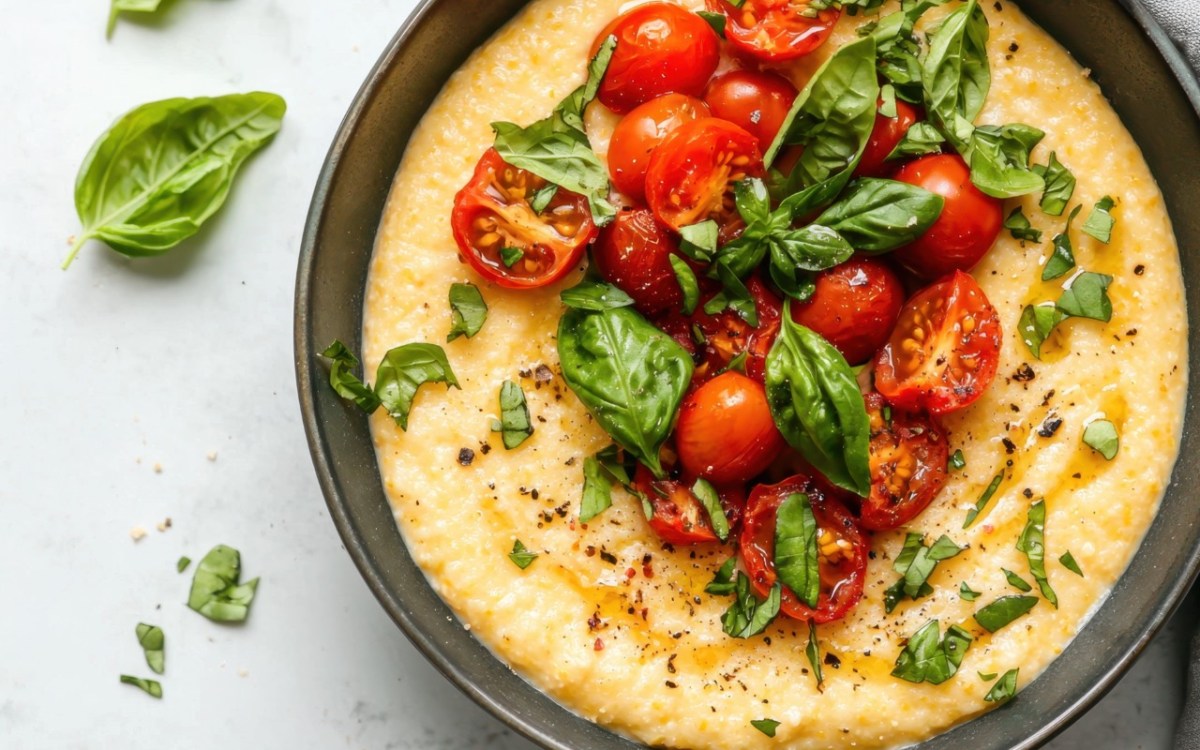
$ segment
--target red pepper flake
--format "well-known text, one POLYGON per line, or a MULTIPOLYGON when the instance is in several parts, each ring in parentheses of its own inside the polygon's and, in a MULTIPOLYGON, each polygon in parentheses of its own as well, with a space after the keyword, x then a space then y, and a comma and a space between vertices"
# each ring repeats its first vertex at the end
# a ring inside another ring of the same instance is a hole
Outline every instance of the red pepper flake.
POLYGON ((594 643, 594 651, 598 652, 604 650, 605 645, 601 638, 597 638, 594 643))
POLYGON ((625 575, 627 579, 633 579, 636 575, 636 570, 631 567, 626 569, 625 575))

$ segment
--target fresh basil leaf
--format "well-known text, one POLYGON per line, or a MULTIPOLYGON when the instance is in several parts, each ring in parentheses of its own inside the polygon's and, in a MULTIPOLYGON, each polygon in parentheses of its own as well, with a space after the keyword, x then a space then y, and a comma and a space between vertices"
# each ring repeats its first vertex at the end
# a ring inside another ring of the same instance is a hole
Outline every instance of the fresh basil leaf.
POLYGON ((915 156, 938 153, 941 146, 945 141, 945 137, 929 121, 920 121, 911 125, 892 151, 885 157, 885 161, 897 160, 910 156, 915 156))
POLYGON ((359 361, 341 341, 335 340, 319 355, 332 360, 329 378, 330 385, 339 396, 353 402, 360 409, 368 414, 374 412, 380 405, 380 401, 374 390, 351 372, 359 367, 359 361))
POLYGON ((432 382, 446 383, 448 387, 461 388, 449 364, 443 349, 438 345, 423 343, 410 343, 390 350, 385 354, 376 372, 375 391, 383 406, 401 428, 406 431, 413 400, 420 386, 432 382))
POLYGON ((209 551, 199 563, 194 574, 188 601, 188 607, 215 622, 240 622, 246 619, 260 579, 256 578, 245 583, 240 583, 240 554, 237 550, 224 545, 217 545, 209 551))
POLYGON ((1069 316, 1087 318, 1107 322, 1111 320, 1112 312, 1111 302, 1107 294, 1107 290, 1112 281, 1112 276, 1090 272, 1084 272, 1075 277, 1060 297, 1057 304, 1058 309, 1069 316))
POLYGON ((718 569, 713 579, 706 587, 705 592, 712 595, 722 596, 731 594, 735 592, 734 576, 737 560, 737 556, 732 556, 718 569))
POLYGON ((1105 459, 1110 460, 1115 458, 1119 450, 1119 437, 1114 424, 1106 419, 1099 419, 1091 422, 1085 427, 1082 438, 1084 443, 1102 455, 1105 459))
POLYGON ((726 16, 724 14, 706 11, 697 11, 697 15, 707 22, 716 34, 723 39, 725 39, 726 16))
POLYGON ((593 518, 612 506, 612 483, 608 475, 602 468, 599 461, 594 457, 589 456, 585 459, 583 468, 584 476, 581 507, 579 517, 580 523, 587 523, 593 518))
POLYGON ((1018 331, 1022 340, 1032 355, 1037 359, 1041 359, 1041 348, 1050 334, 1067 316, 1053 303, 1035 305, 1027 305, 1023 308, 1018 327, 1018 331))
POLYGON ((719 495, 713 485, 703 478, 697 478, 691 489, 692 493, 700 502, 706 511, 715 535, 723 542, 728 538, 730 530, 729 523, 721 503, 719 495))
POLYGON ((944 4, 947 0, 923 0, 922 2, 902 4, 901 10, 882 17, 877 23, 864 25, 857 30, 861 36, 869 35, 875 38, 878 50, 877 68, 880 74, 894 86, 898 97, 915 104, 923 103, 922 73, 920 60, 921 48, 913 29, 916 23, 928 9, 944 4))
POLYGON ((1019 669, 1011 669, 1004 673, 1000 678, 992 687, 983 699, 988 702, 1006 702, 1014 697, 1017 691, 1017 682, 1019 669))
POLYGON ((523 390, 515 383, 506 379, 502 384, 499 395, 499 401, 501 416, 499 422, 499 429, 493 431, 502 432, 502 441, 507 451, 517 448, 533 433, 533 429, 527 404, 523 390))
POLYGON ((536 553, 529 551, 518 538, 514 543, 512 550, 508 555, 509 559, 519 568, 523 570, 528 568, 539 555, 536 553))
POLYGON ((1053 216, 1060 216, 1065 210, 1074 192, 1076 185, 1076 180, 1073 174, 1062 164, 1058 160, 1055 152, 1051 152, 1047 166, 1036 165, 1033 170, 1043 177, 1045 183, 1045 187, 1040 204, 1043 212, 1053 216))
POLYGON ((1024 553, 1028 560, 1031 574, 1037 583, 1042 594, 1054 607, 1058 608, 1058 599, 1048 580, 1048 576, 1045 564, 1045 555, 1044 532, 1046 509, 1044 499, 1031 504, 1027 514, 1027 522, 1016 544, 1016 549, 1024 553))
MULTIPOLYGON (((748 226, 767 223, 771 218, 770 198, 768 190, 762 180, 758 178, 749 178, 738 182, 734 186, 735 205, 738 211, 748 226)), ((714 248, 717 227, 713 221, 713 228, 709 231, 714 239, 714 248)))
POLYGON ((585 278, 575 286, 565 290, 559 294, 563 304, 571 308, 583 310, 598 311, 630 306, 634 304, 634 300, 625 292, 614 285, 585 278))
POLYGON ((768 241, 770 257, 769 272, 772 279, 788 297, 804 302, 810 298, 814 290, 813 272, 831 268, 847 261, 853 255, 854 249, 841 234, 831 228, 817 224, 811 224, 799 229, 786 231, 771 236, 768 241))
POLYGON ((1021 206, 1017 206, 1008 216, 1004 223, 1004 228, 1008 229, 1013 238, 1022 241, 1028 241, 1036 243, 1040 243, 1042 239, 1042 232, 1032 227, 1031 223, 1025 215, 1021 206))
POLYGON ((1080 211, 1081 206, 1077 206, 1069 215, 1066 226, 1062 233, 1055 235, 1052 241, 1053 247, 1052 254, 1047 261, 1042 274, 1042 281, 1049 281, 1062 276, 1076 266, 1070 235, 1071 224, 1080 211))
MULTIPOLYGON (((714 220, 709 219, 698 223, 681 227, 679 231, 680 237, 680 252, 692 259, 699 262, 706 263, 710 262, 717 251, 719 235, 719 228, 714 220)), ((745 181, 740 181, 735 187, 735 196, 741 187, 745 181)))
POLYGON ((83 226, 62 266, 67 269, 88 239, 99 239, 118 252, 133 257, 160 255, 191 236, 223 205, 239 169, 249 156, 270 142, 280 128, 286 108, 284 100, 273 93, 256 92, 211 98, 171 99, 144 104, 124 115, 93 144, 80 169, 75 186, 75 207, 83 226))
POLYGON ((599 87, 610 63, 617 43, 616 37, 610 34, 600 45, 595 55, 589 62, 586 82, 577 88, 555 107, 551 120, 556 128, 573 130, 586 137, 583 115, 585 109, 597 96, 599 87))
POLYGON ((165 665, 165 636, 160 627, 143 623, 139 623, 136 627, 136 633, 139 644, 143 649, 148 666, 155 673, 160 675, 164 673, 165 665))
POLYGON ((964 456, 961 449, 956 449, 950 457, 948 461, 948 470, 962 470, 966 464, 964 456))
POLYGON ((699 301, 699 286, 697 278, 694 272, 684 259, 674 254, 670 254, 668 258, 683 295, 683 301, 682 310, 685 315, 692 315, 699 301))
POLYGON ((693 369, 692 359, 680 345, 628 307, 594 312, 570 309, 561 319, 558 330, 557 346, 565 382, 578 396, 597 421, 619 445, 639 459, 658 477, 664 476, 658 453, 670 432, 684 392, 689 385, 693 369))
POLYGON ((817 522, 806 494, 797 493, 789 495, 778 507, 774 537, 774 561, 779 581, 793 591, 797 598, 813 609, 817 607, 820 590, 820 581, 818 561, 817 522))
POLYGON ((473 283, 454 283, 450 286, 448 297, 452 315, 452 324, 446 342, 452 341, 464 335, 469 339, 479 332, 486 320, 488 308, 478 288, 473 283))
POLYGON ((943 534, 931 547, 926 547, 923 542, 923 534, 909 531, 902 548, 893 563, 893 569, 902 576, 884 592, 885 612, 890 613, 904 597, 917 600, 933 593, 933 589, 928 583, 928 579, 940 561, 954 557, 964 550, 943 534))
POLYGON ((987 682, 995 679, 999 675, 996 673, 990 673, 976 672, 981 680, 987 682))
MULTIPOLYGON (((607 172, 592 150, 585 134, 581 131, 563 124, 561 115, 557 114, 524 128, 508 122, 494 122, 490 125, 495 133, 494 146, 504 162, 514 167, 526 170, 565 190, 589 197, 594 220, 597 225, 606 225, 616 212, 606 198, 609 187, 607 172)), ((513 264, 504 255, 503 249, 501 255, 507 265, 513 264)))
POLYGON ((125 684, 134 685, 153 697, 161 700, 163 693, 161 685, 158 681, 150 679, 139 678, 128 675, 119 675, 120 683, 125 684))
POLYGON ((163 0, 111 0, 110 13, 106 30, 106 38, 110 38, 114 32, 118 17, 121 12, 135 12, 145 14, 152 14, 159 10, 163 0))
POLYGON ((712 267, 723 286, 723 291, 713 296, 704 306, 704 311, 711 315, 717 314, 727 308, 733 310, 751 327, 758 327, 759 321, 755 301, 747 288, 735 272, 722 262, 718 261, 712 267))
POLYGON ((525 253, 522 249, 514 247, 502 247, 499 252, 500 257, 505 267, 512 268, 515 264, 523 259, 525 253))
POLYGON ((177 572, 180 573, 184 572, 191 564, 191 559, 186 556, 181 556, 176 564, 177 572))
POLYGON ((877 108, 878 114, 886 118, 892 119, 896 119, 897 115, 896 92, 895 87, 890 83, 882 86, 880 90, 880 102, 877 108))
POLYGON ((1106 244, 1111 241, 1111 236, 1115 221, 1110 213, 1115 204, 1114 200, 1109 196, 1105 196, 1096 203, 1082 227, 1083 232, 1106 244))
POLYGON ((746 362, 748 358, 748 354, 745 349, 737 354, 734 358, 730 360, 728 364, 719 370, 717 374, 722 374, 729 371, 735 371, 746 375, 746 362))
POLYGON ((869 441, 870 427, 863 398, 854 375, 843 356, 826 340, 811 330, 794 322, 790 313, 790 301, 785 301, 781 331, 767 356, 765 381, 769 406, 776 424, 787 441, 815 468, 834 484, 864 497, 870 492, 869 441))
POLYGON ((1084 577, 1082 570, 1070 551, 1066 551, 1059 559, 1060 564, 1061 564, 1070 571, 1081 577, 1084 577))
POLYGON ((994 633, 1018 618, 1028 613, 1038 602, 1037 597, 1027 596, 1006 595, 1001 597, 982 608, 974 614, 974 618, 978 624, 989 632, 994 633))
POLYGON ((891 675, 913 683, 927 682, 935 685, 943 683, 956 673, 973 639, 968 632, 955 624, 947 630, 944 638, 940 638, 940 627, 937 620, 931 620, 911 636, 897 659, 891 675))
POLYGON ((1001 569, 1005 576, 1008 583, 1019 591, 1026 592, 1032 591, 1032 586, 1013 571, 1002 568, 1001 569))
POLYGON ((1045 188, 1045 183, 1041 175, 1030 168, 1029 161, 1031 151, 1044 137, 1044 132, 1031 126, 1019 123, 1001 126, 977 126, 972 134, 969 157, 972 183, 981 191, 993 197, 1006 199, 1036 192, 1045 188))
POLYGON ((556 184, 548 183, 538 190, 531 196, 530 203, 530 207, 533 212, 537 214, 541 214, 551 202, 557 193, 559 188, 556 184))
POLYGON ((826 226, 836 231, 856 250, 871 253, 881 253, 909 243, 924 234, 940 216, 944 203, 944 197, 912 185, 888 179, 863 178, 854 183, 841 199, 826 210, 815 220, 816 224, 826 226))
POLYGON ((822 692, 824 683, 822 665, 820 658, 820 651, 816 624, 814 620, 809 620, 809 638, 805 653, 808 660, 813 671, 818 690, 822 692))
POLYGON ((936 562, 939 562, 956 556, 963 551, 966 547, 960 547, 947 536, 942 534, 929 549, 929 557, 936 562))
POLYGON ((969 152, 974 120, 983 108, 991 84, 990 67, 986 49, 989 36, 988 20, 976 0, 970 0, 946 16, 940 26, 929 38, 929 50, 923 62, 921 73, 926 107, 930 119, 962 154, 969 152))
POLYGON ((1002 471, 994 476, 987 488, 986 488, 973 508, 969 510, 964 521, 963 529, 969 528, 997 491, 1004 477, 1004 472, 1002 471))
POLYGON ((960 585, 959 592, 960 598, 966 601, 975 601, 981 594, 981 592, 973 590, 968 583, 964 581, 960 585))
POLYGON ((760 601, 751 590, 748 577, 739 570, 735 584, 735 600, 722 617, 723 632, 735 638, 748 638, 762 633, 771 622, 778 616, 781 598, 781 588, 778 582, 771 588, 766 599, 760 601))
POLYGON ((751 720, 750 725, 768 737, 773 738, 776 736, 776 731, 781 722, 769 718, 767 719, 751 720))

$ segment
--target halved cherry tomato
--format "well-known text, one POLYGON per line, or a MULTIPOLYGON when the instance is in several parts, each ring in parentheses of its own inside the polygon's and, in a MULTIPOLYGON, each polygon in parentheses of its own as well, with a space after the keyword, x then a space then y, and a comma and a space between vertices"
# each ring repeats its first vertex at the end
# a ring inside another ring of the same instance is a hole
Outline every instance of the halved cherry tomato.
POLYGON ((860 508, 860 521, 865 528, 880 531, 898 528, 924 511, 946 483, 949 452, 946 434, 933 416, 896 409, 886 409, 884 398, 878 392, 868 392, 864 397, 870 422, 870 451, 871 491, 860 508))
POLYGON ((677 545, 699 544, 719 541, 704 507, 691 491, 689 484, 673 479, 656 480, 648 469, 639 464, 632 486, 646 496, 653 509, 653 515, 648 521, 651 528, 662 540, 677 545))
POLYGON ((489 149, 481 157, 469 182, 456 195, 451 219, 453 234, 463 259, 486 279, 508 288, 531 288, 547 285, 563 277, 579 262, 588 243, 595 237, 596 229, 585 197, 559 188, 541 213, 533 211, 530 202, 534 194, 548 184, 545 180, 527 171, 505 163, 495 149, 489 149), (501 250, 520 250, 520 255, 507 262, 501 250))
POLYGON ((591 51, 593 57, 610 34, 617 36, 617 45, 598 91, 598 99, 614 112, 624 113, 645 102, 668 93, 680 93, 699 96, 719 63, 719 38, 705 20, 672 3, 652 2, 634 8, 611 21, 594 41, 591 51))
POLYGON ((763 173, 762 155, 755 137, 736 125, 714 117, 685 123, 677 129, 652 153, 646 179, 647 202, 658 220, 674 230, 709 219, 715 220, 720 228, 720 240, 723 244, 739 234, 745 225, 734 204, 733 184, 749 177, 761 177, 763 173))
POLYGON ((704 100, 714 116, 735 123, 758 138, 760 149, 765 150, 769 147, 783 123, 797 95, 797 90, 787 79, 775 74, 749 70, 734 70, 712 78, 704 93, 704 100))
POLYGON ((734 48, 760 60, 775 62, 796 58, 812 52, 828 39, 841 13, 838 9, 819 10, 814 18, 806 16, 810 3, 806 0, 746 0, 738 6, 726 0, 707 0, 708 9, 724 14, 727 18, 725 33, 734 48))
POLYGON ((875 359, 875 386, 887 401, 898 408, 941 415, 963 408, 973 402, 986 390, 996 374, 1002 333, 997 313, 971 275, 957 271, 950 276, 918 292, 905 305, 892 335, 875 359))
POLYGON ((635 200, 644 200, 646 175, 652 151, 672 132, 684 123, 709 116, 709 108, 701 100, 682 94, 668 94, 639 105, 620 120, 613 132, 607 156, 609 170, 613 183, 620 192, 635 200))
POLYGON ((751 491, 740 537, 739 555, 757 595, 765 597, 776 582, 777 575, 774 557, 776 516, 780 505, 792 494, 807 494, 818 528, 818 564, 820 587, 817 608, 811 608, 785 585, 781 592, 781 611, 793 619, 823 623, 839 619, 849 612, 862 597, 868 558, 868 544, 856 520, 840 501, 823 493, 819 486, 803 475, 796 475, 778 484, 757 486, 751 491))
POLYGON ((970 169, 959 155, 946 154, 921 157, 903 166, 894 176, 896 180, 912 184, 939 195, 946 199, 940 216, 926 233, 910 244, 896 250, 894 256, 900 263, 925 279, 935 279, 957 270, 965 271, 975 266, 991 247, 1002 229, 1003 217, 1002 202, 979 191, 970 180, 970 169))
POLYGON ((701 385, 686 396, 681 406, 676 428, 675 443, 679 461, 685 472, 705 478, 714 483, 745 482, 765 470, 784 447, 785 443, 773 420, 762 385, 735 371, 728 371, 701 385))
POLYGON ((750 326, 734 311, 727 309, 715 315, 704 312, 703 305, 699 306, 690 321, 704 338, 702 359, 693 376, 693 384, 700 384, 711 378, 743 352, 747 355, 745 371, 750 378, 762 384, 765 370, 765 359, 779 331, 782 303, 767 287, 757 275, 751 275, 745 283, 754 302, 759 324, 755 327, 750 326))
POLYGON ((884 260, 864 257, 856 257, 834 268, 818 273, 815 278, 815 292, 809 301, 804 303, 793 302, 791 306, 793 320, 815 331, 829 341, 853 365, 867 361, 888 339, 899 315, 905 298, 903 282, 884 260))
POLYGON ((919 118, 919 113, 913 106, 897 98, 896 103, 896 117, 887 117, 877 112, 872 132, 859 164, 855 171, 856 176, 883 177, 901 165, 897 161, 887 162, 886 158, 896 147, 910 128, 919 118))
POLYGON ((636 308, 644 314, 651 316, 682 304, 683 294, 668 258, 678 250, 677 241, 668 231, 660 226, 650 211, 645 208, 621 211, 612 222, 601 230, 591 256, 601 276, 627 293, 634 299, 636 308))

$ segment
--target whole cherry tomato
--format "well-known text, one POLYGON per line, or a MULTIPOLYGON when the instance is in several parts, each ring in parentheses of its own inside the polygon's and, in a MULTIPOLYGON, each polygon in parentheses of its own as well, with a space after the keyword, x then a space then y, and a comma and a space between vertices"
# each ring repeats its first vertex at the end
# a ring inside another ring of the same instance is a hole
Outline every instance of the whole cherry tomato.
POLYGON ((734 70, 712 78, 704 93, 704 100, 714 116, 734 123, 758 138, 760 149, 764 151, 769 147, 783 123, 797 95, 796 89, 787 79, 775 74, 749 70, 734 70))
POLYGON ((627 293, 634 299, 635 307, 645 315, 652 316, 683 304, 683 294, 669 259, 672 254, 677 254, 678 244, 672 234, 659 225, 650 210, 644 209, 622 210, 612 222, 601 230, 592 252, 593 260, 601 276, 627 293))
POLYGON ((829 341, 852 365, 867 361, 887 341, 898 318, 905 298, 903 283, 886 261, 877 258, 855 257, 845 263, 817 274, 815 278, 815 292, 808 302, 791 304, 793 320, 815 331, 829 341))
POLYGON ((635 200, 644 200, 646 175, 652 151, 672 132, 683 124, 709 116, 709 108, 701 100, 682 94, 667 94, 640 105, 623 117, 614 130, 609 144, 608 165, 613 184, 622 193, 635 200))
POLYGON ((901 141, 911 126, 919 120, 919 113, 913 106, 901 100, 896 99, 896 117, 887 117, 877 112, 874 126, 869 140, 855 173, 857 176, 872 177, 883 177, 899 166, 899 161, 887 162, 886 159, 901 141))
POLYGON ((735 371, 728 371, 702 384, 687 395, 681 406, 676 428, 675 442, 680 464, 687 473, 705 478, 714 483, 744 482, 763 472, 786 445, 772 418, 763 385, 735 371))
POLYGON ((841 13, 838 9, 824 9, 811 16, 808 0, 750 0, 737 4, 724 0, 707 0, 708 9, 724 14, 726 18, 725 35, 735 49, 759 60, 777 62, 791 59, 808 54, 823 44, 829 37, 841 13))
POLYGON ((925 414, 888 408, 882 396, 876 392, 868 392, 864 397, 870 422, 870 453, 871 487, 870 494, 861 504, 860 521, 865 528, 878 531, 894 529, 906 524, 927 508, 946 483, 949 452, 946 434, 934 417, 925 414))

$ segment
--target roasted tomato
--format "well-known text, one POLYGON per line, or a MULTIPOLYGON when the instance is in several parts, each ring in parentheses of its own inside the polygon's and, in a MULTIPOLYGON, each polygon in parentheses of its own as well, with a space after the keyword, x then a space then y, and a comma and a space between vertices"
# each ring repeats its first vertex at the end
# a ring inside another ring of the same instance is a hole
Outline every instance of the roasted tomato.
POLYGON ((875 359, 875 386, 888 402, 898 408, 941 415, 963 408, 973 402, 986 390, 996 373, 1002 334, 998 316, 982 290, 971 276, 961 271, 956 273, 918 292, 905 305, 892 335, 875 359))
POLYGON ((761 177, 764 171, 761 152, 756 137, 736 125, 714 117, 685 123, 677 129, 652 153, 646 178, 646 200, 659 221, 675 230, 709 219, 715 220, 721 229, 720 239, 723 244, 740 234, 744 224, 734 204, 733 185, 748 177, 761 177))
POLYGON ((792 59, 810 53, 825 42, 831 33, 841 13, 838 9, 820 10, 811 18, 808 0, 750 0, 737 4, 724 0, 707 0, 708 9, 724 14, 727 19, 725 30, 726 36, 735 49, 759 60, 774 62, 792 59))
MULTIPOLYGON (((691 484, 672 479, 656 480, 648 469, 639 465, 634 478, 634 488, 644 494, 653 508, 653 515, 649 520, 650 527, 663 541, 678 545, 700 544, 719 541, 706 510, 690 489, 691 484)), ((740 497, 732 493, 728 502, 735 506, 744 505, 744 492, 740 497)), ((726 500, 722 495, 722 504, 724 509, 726 500)), ((737 506, 737 515, 741 515, 741 509, 737 506)))
POLYGON ((797 95, 797 90, 786 78, 770 73, 748 70, 734 70, 718 76, 710 81, 704 93, 704 100, 714 116, 734 123, 758 138, 760 149, 764 151, 769 147, 783 123, 797 95))
POLYGON ((727 371, 693 390, 683 400, 676 427, 675 442, 680 464, 687 473, 705 478, 714 483, 745 482, 765 470, 786 444, 774 422, 761 384, 735 371, 727 371))
POLYGON ((976 265, 992 246, 1002 228, 1003 218, 1002 202, 979 191, 971 182, 969 166, 957 155, 948 154, 921 157, 905 165, 894 175, 894 179, 914 185, 942 196, 946 200, 941 215, 925 234, 912 243, 895 251, 894 256, 902 264, 924 279, 935 279, 957 270, 968 270, 976 265))
POLYGON ((613 183, 620 192, 638 201, 644 200, 646 175, 652 151, 672 132, 685 123, 709 116, 709 108, 701 100, 682 94, 667 94, 638 106, 621 119, 612 134, 607 157, 609 170, 613 183))
POLYGON ((547 185, 545 180, 527 171, 504 163, 495 149, 488 149, 480 159, 470 182, 457 193, 451 217, 452 230, 462 257, 485 279, 509 288, 529 288, 547 285, 563 277, 579 262, 588 243, 595 237, 596 231, 586 197, 559 188, 541 213, 533 211, 530 201, 535 193, 547 185))
POLYGON ((823 623, 841 618, 853 608, 862 597, 868 557, 868 544, 856 520, 840 501, 822 492, 819 486, 803 475, 796 475, 776 485, 758 485, 750 492, 740 538, 739 555, 756 592, 764 598, 777 581, 777 575, 774 557, 776 516, 779 507, 789 496, 799 493, 808 496, 818 528, 818 562, 820 589, 817 608, 811 608, 786 586, 781 590, 781 612, 795 619, 823 623))
POLYGON ((644 314, 651 316, 682 305, 683 295, 669 258, 678 248, 675 238, 656 221, 652 213, 646 209, 622 210, 612 222, 601 230, 592 254, 593 260, 601 276, 627 293, 634 299, 636 308, 644 314))
POLYGON ((919 118, 918 111, 911 105, 901 100, 896 100, 896 117, 887 117, 877 112, 874 126, 869 140, 855 173, 859 176, 874 177, 883 177, 899 166, 898 162, 886 162, 886 158, 896 147, 910 128, 919 118))
POLYGON ((864 528, 880 531, 897 528, 909 522, 924 510, 938 494, 946 482, 949 451, 946 434, 933 416, 889 408, 880 393, 870 392, 864 396, 870 422, 870 451, 871 493, 862 503, 859 517, 864 528))
POLYGON ((607 36, 616 35, 617 45, 598 91, 600 101, 615 112, 624 113, 645 102, 668 93, 682 93, 698 97, 719 63, 719 38, 705 20, 673 3, 653 2, 638 6, 617 17, 597 36, 590 53, 594 56, 607 36))
POLYGON ((791 306, 793 320, 815 331, 837 348, 852 366, 866 361, 887 341, 898 318, 905 298, 902 281, 884 260, 857 256, 845 263, 817 274, 815 278, 815 292, 809 301, 804 303, 793 302, 791 306))
POLYGON ((692 316, 691 323, 703 337, 703 358, 693 377, 693 383, 702 383, 714 376, 740 354, 747 353, 745 373, 759 383, 763 382, 766 357, 779 331, 782 303, 755 274, 746 280, 747 288, 755 302, 759 326, 753 328, 735 312, 727 309, 715 315, 705 313, 701 304, 692 316))

